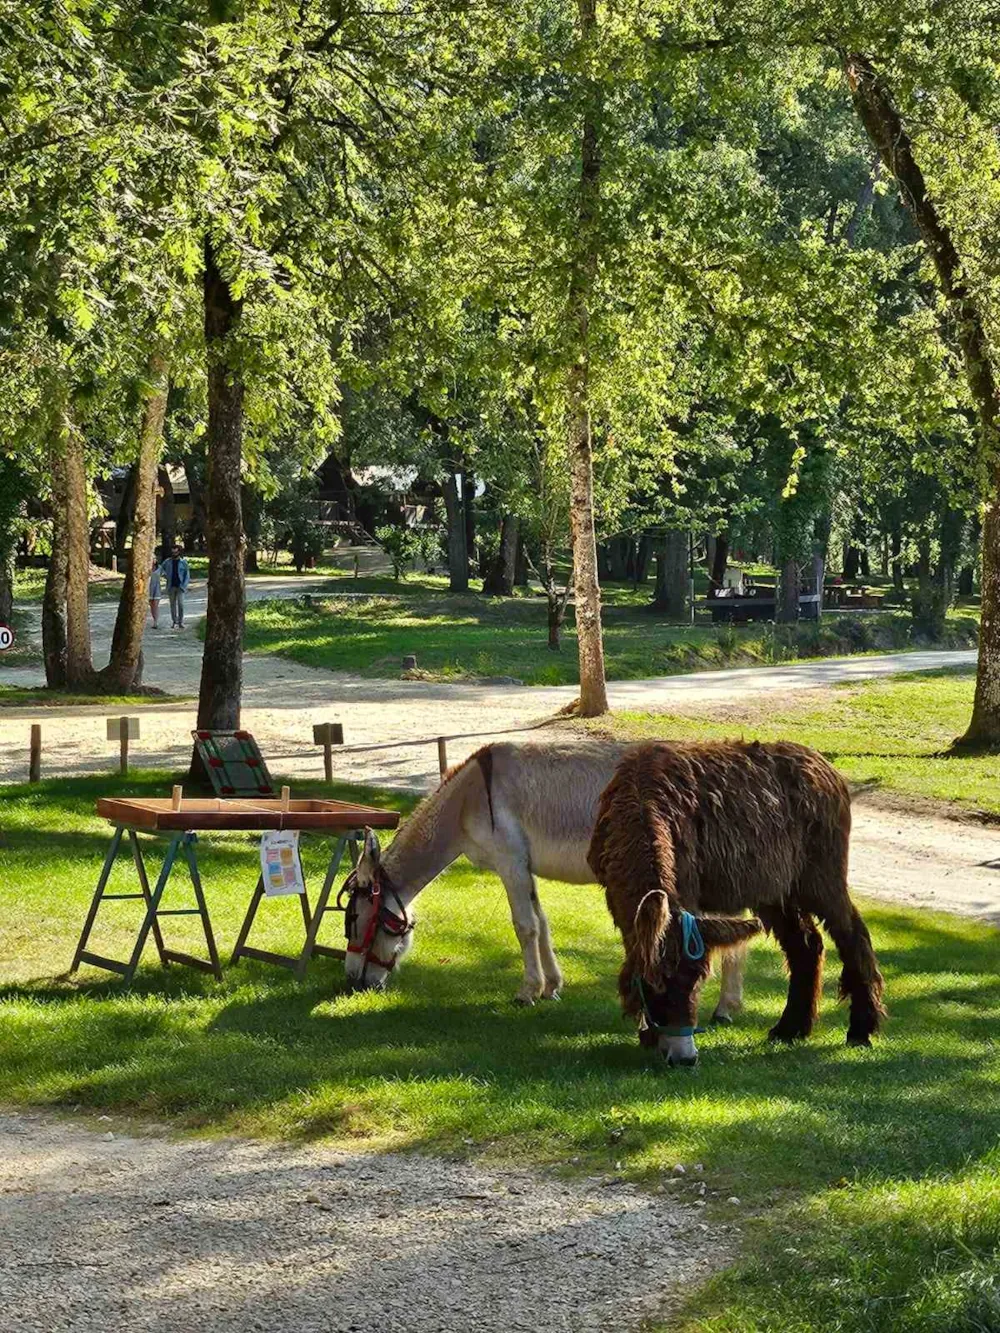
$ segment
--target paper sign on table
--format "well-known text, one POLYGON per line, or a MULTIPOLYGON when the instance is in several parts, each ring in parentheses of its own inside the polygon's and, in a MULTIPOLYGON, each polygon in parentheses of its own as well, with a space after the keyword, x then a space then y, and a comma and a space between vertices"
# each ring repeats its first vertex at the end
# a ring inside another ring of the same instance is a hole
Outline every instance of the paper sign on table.
POLYGON ((298 846, 299 836, 298 831, 269 831, 262 834, 260 846, 261 871, 266 896, 279 896, 305 893, 305 887, 298 846))

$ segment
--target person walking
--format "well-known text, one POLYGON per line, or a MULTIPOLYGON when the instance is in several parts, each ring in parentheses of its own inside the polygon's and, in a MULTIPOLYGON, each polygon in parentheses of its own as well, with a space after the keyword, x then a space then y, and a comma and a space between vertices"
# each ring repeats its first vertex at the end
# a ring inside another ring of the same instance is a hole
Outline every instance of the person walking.
POLYGON ((162 581, 159 563, 154 556, 148 580, 148 593, 149 605, 152 618, 152 628, 157 631, 159 627, 158 619, 162 588, 162 581))
POLYGON ((190 581, 189 564, 183 557, 180 543, 173 543, 170 557, 163 562, 160 572, 166 583, 171 613, 173 628, 184 629, 184 596, 190 581))

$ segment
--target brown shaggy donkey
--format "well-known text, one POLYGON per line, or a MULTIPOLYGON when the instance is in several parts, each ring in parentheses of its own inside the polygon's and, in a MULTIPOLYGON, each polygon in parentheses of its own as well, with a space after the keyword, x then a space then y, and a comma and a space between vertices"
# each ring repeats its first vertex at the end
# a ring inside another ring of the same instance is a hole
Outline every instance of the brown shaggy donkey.
POLYGON ((587 861, 605 890, 609 909, 624 939, 626 957, 618 981, 624 1012, 639 1019, 643 1044, 658 1045, 670 1063, 693 1064, 698 989, 707 975, 711 950, 735 945, 763 927, 775 936, 785 953, 790 975, 787 1004, 770 1038, 789 1041, 809 1036, 816 1017, 822 972, 823 943, 814 919, 818 917, 834 940, 843 964, 839 993, 851 1001, 847 1044, 868 1045, 883 1016, 882 981, 867 929, 846 889, 851 802, 845 781, 818 753, 794 743, 657 743, 633 747, 625 753, 600 801, 587 861), (732 917, 747 907, 757 913, 759 921, 732 917))

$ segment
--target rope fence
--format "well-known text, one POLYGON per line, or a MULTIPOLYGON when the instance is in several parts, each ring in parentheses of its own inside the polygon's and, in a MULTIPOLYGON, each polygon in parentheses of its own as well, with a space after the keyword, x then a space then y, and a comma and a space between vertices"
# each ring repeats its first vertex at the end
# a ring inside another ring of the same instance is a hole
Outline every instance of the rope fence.
MULTIPOLYGON (((333 781, 333 755, 362 754, 425 747, 436 747, 440 777, 444 777, 448 770, 448 743, 466 740, 487 740, 492 737, 532 732, 548 727, 557 719, 557 714, 533 723, 490 729, 378 742, 345 744, 343 738, 343 726, 339 723, 324 723, 314 725, 314 746, 308 749, 284 749, 268 754, 269 762, 323 758, 326 781, 333 781)), ((108 718, 108 736, 114 731, 114 739, 121 737, 120 758, 120 773, 128 774, 130 751, 128 741, 138 736, 134 718, 108 718)), ((41 782, 43 753, 43 734, 41 724, 33 723, 30 727, 29 752, 29 783, 41 782)))

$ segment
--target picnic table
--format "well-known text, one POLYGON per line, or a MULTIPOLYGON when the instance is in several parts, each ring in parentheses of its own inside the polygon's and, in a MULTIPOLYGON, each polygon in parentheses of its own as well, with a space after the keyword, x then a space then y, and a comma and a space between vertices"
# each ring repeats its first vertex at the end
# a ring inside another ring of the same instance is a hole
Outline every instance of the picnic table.
MULTIPOLYGON (((777 610, 777 590, 775 583, 763 584, 748 578, 744 594, 734 595, 735 589, 711 590, 704 605, 709 609, 714 623, 744 623, 752 621, 774 621, 777 610)), ((799 602, 799 619, 817 619, 819 598, 813 583, 804 581, 800 587, 799 602)))
POLYGON ((356 863, 358 840, 365 827, 394 829, 400 820, 397 812, 333 799, 101 798, 95 808, 114 827, 112 836, 69 973, 73 974, 83 962, 120 974, 128 984, 132 981, 151 933, 163 966, 175 963, 206 971, 221 979, 222 971, 197 859, 198 833, 292 831, 336 837, 315 909, 310 909, 307 891, 300 894, 305 942, 297 955, 286 955, 255 948, 246 942, 265 891, 263 872, 259 876, 232 955, 232 963, 246 957, 292 969, 300 982, 314 953, 343 959, 344 951, 318 944, 318 934, 345 850, 356 863), (144 900, 146 908, 129 959, 124 961, 103 956, 87 948, 102 902, 125 899, 144 900), (166 947, 161 919, 177 915, 199 915, 205 938, 207 959, 166 947), (187 864, 197 906, 162 908, 165 890, 178 859, 187 864), (123 844, 127 840, 139 882, 139 892, 107 893, 107 884, 123 844), (166 841, 165 853, 152 890, 140 839, 166 841))
POLYGON ((870 588, 865 585, 829 584, 824 587, 824 599, 827 606, 835 608, 870 609, 881 609, 885 595, 883 591, 870 588))

